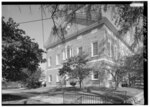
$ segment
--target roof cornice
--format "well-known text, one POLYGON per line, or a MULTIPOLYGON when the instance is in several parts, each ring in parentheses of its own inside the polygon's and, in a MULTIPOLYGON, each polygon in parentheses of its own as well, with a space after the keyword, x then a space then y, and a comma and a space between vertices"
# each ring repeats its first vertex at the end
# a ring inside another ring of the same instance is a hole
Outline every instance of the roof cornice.
MULTIPOLYGON (((121 37, 118 31, 110 21, 105 17, 103 17, 100 21, 90 25, 90 26, 87 27, 82 29, 75 33, 73 33, 69 35, 65 38, 65 42, 66 42, 70 40, 75 38, 83 33, 93 29, 104 24, 105 25, 112 31, 119 40, 121 40, 122 44, 123 42, 131 52, 134 53, 134 52, 131 48, 121 37)), ((53 48, 58 45, 62 43, 65 43, 63 41, 59 39, 58 41, 54 42, 54 43, 49 45, 49 44, 46 46, 44 47, 47 49, 53 48)))

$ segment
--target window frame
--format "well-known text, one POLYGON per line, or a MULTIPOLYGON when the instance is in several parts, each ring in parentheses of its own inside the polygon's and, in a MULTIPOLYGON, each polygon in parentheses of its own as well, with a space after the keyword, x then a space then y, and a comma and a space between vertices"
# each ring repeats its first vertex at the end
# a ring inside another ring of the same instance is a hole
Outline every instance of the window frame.
POLYGON ((111 40, 108 40, 108 42, 110 46, 109 45, 110 49, 108 50, 109 54, 108 52, 109 57, 112 57, 112 51, 111 44, 111 40))
POLYGON ((67 46, 66 49, 66 59, 73 57, 73 49, 69 46, 67 46), (69 58, 68 56, 69 53, 69 58), (69 50, 68 51, 68 49, 69 49, 69 50))
POLYGON ((48 82, 51 83, 52 81, 52 77, 51 73, 48 77, 48 82))
POLYGON ((57 54, 56 57, 56 65, 60 65, 60 54, 57 54))
POLYGON ((83 51, 83 47, 81 46, 77 48, 77 55, 78 55, 82 55, 83 51), (79 49, 80 51, 80 47, 82 50, 81 54, 80 53, 79 49))
POLYGON ((56 74, 56 82, 60 82, 59 76, 60 75, 56 74))
POLYGON ((114 56, 117 61, 118 58, 118 52, 117 45, 114 45, 114 56))
POLYGON ((66 57, 65 50, 62 51, 62 56, 63 58, 61 59, 66 60, 66 57))
POLYGON ((48 57, 48 67, 51 67, 51 57, 52 56, 48 57))
POLYGON ((91 80, 99 80, 99 77, 98 71, 96 72, 96 71, 92 71, 92 76, 91 80), (95 76, 95 72, 96 73, 97 73, 98 77, 98 78, 95 78, 94 74, 95 76))
POLYGON ((91 43, 91 56, 93 57, 98 56, 98 41, 95 41, 91 43), (94 55, 94 43, 97 43, 97 54, 94 55))

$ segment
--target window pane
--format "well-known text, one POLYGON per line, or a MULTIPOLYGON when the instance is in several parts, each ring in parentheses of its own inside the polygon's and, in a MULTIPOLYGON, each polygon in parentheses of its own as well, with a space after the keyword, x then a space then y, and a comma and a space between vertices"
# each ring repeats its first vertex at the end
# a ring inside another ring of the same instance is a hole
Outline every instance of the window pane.
POLYGON ((52 82, 52 75, 50 75, 50 79, 52 82))
POLYGON ((82 55, 82 47, 79 47, 79 55, 82 55))
POLYGON ((70 58, 70 49, 71 48, 67 47, 67 58, 70 58))
POLYGON ((51 82, 52 80, 52 75, 49 75, 49 80, 47 81, 51 82))
POLYGON ((56 82, 59 82, 59 75, 57 73, 56 78, 56 82))
POLYGON ((117 60, 118 54, 117 46, 115 44, 114 49, 114 55, 116 60, 117 60))
POLYGON ((56 57, 56 65, 60 64, 60 54, 57 54, 56 57))
POLYGON ((109 40, 108 42, 108 47, 107 45, 108 51, 108 55, 111 56, 111 44, 109 40))
POLYGON ((94 42, 93 45, 93 55, 98 55, 98 42, 94 42))
POLYGON ((65 60, 65 51, 63 50, 62 52, 63 60, 65 60))
POLYGON ((94 72, 94 79, 98 79, 98 72, 94 72))
POLYGON ((51 66, 51 57, 49 57, 48 60, 48 66, 51 66))

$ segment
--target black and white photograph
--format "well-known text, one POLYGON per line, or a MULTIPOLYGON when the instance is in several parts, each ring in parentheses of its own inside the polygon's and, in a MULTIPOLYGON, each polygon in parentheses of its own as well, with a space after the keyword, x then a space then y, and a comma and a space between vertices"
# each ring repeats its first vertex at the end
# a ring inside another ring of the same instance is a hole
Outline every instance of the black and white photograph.
POLYGON ((2 59, 1 68, 2 72, 1 87, 2 100, 1 102, 3 106, 7 105, 44 105, 48 106, 53 105, 148 105, 148 51, 148 35, 147 24, 148 16, 147 1, 86 1, 39 1, 33 2, 29 1, 25 2, 13 1, 12 2, 2 1, 1 4, 2 9, 1 24, 2 36, 1 43, 2 59))

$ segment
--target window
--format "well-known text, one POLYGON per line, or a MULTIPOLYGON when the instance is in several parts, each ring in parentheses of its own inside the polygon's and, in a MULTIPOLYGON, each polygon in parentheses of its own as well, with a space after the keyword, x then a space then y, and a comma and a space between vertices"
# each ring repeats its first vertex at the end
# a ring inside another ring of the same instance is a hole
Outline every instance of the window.
POLYGON ((78 47, 80 48, 77 48, 77 55, 82 55, 82 47, 78 47))
POLYGON ((48 60, 48 67, 52 66, 51 65, 51 57, 49 57, 48 60))
POLYGON ((57 73, 56 78, 56 82, 59 82, 59 75, 57 73))
POLYGON ((52 75, 49 75, 48 80, 50 82, 52 82, 52 75))
POLYGON ((117 61, 118 56, 118 52, 116 44, 114 47, 114 57, 117 61))
POLYGON ((67 55, 66 53, 67 58, 69 58, 73 56, 72 51, 72 50, 68 45, 67 50, 67 55))
POLYGON ((93 71, 92 76, 92 80, 98 80, 98 71, 93 71))
POLYGON ((60 63, 60 54, 57 54, 56 57, 56 65, 59 65, 60 63))
POLYGON ((72 52, 73 54, 72 49, 73 48, 70 48, 70 56, 71 58, 73 56, 72 52))
POLYGON ((63 60, 67 59, 66 58, 65 54, 65 50, 63 50, 62 55, 63 53, 62 57, 63 55, 63 60))
POLYGON ((108 40, 108 54, 111 58, 111 42, 112 41, 108 40))
POLYGON ((70 47, 68 45, 67 50, 67 58, 70 58, 70 47))
POLYGON ((93 42, 92 45, 92 56, 98 55, 98 42, 93 42))

